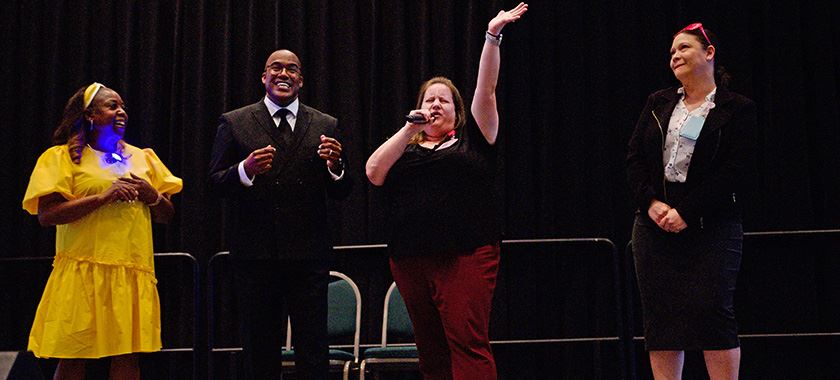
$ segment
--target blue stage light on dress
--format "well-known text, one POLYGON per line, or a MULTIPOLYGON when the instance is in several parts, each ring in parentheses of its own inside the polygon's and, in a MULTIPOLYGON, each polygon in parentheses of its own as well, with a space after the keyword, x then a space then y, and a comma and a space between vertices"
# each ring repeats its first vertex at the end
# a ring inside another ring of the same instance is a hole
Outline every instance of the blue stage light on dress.
POLYGON ((112 152, 110 153, 104 153, 102 158, 106 165, 119 164, 125 164, 127 163, 126 159, 129 157, 123 155, 118 152, 112 152))

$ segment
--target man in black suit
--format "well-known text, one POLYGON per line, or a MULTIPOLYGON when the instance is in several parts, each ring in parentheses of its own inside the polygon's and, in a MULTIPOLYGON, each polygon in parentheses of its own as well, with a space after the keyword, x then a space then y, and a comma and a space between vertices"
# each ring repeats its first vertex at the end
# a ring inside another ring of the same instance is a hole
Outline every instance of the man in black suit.
POLYGON ((302 65, 294 52, 279 49, 268 57, 262 77, 267 95, 257 103, 228 112, 221 116, 210 163, 211 187, 229 200, 231 209, 230 252, 234 267, 236 292, 240 311, 240 326, 246 379, 281 379, 281 349, 284 341, 287 315, 291 318, 297 370, 306 379, 326 379, 328 370, 327 313, 327 290, 331 247, 326 203, 327 197, 342 199, 352 190, 352 181, 344 168, 341 145, 337 139, 337 119, 300 103, 298 94, 303 85, 302 65))

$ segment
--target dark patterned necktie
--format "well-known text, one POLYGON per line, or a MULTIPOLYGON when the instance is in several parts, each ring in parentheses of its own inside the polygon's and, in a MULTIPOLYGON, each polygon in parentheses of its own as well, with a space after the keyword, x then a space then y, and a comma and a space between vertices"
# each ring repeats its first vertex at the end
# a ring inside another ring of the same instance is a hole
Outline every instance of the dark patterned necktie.
POLYGON ((279 133, 282 138, 282 143, 287 147, 291 146, 294 140, 294 137, 292 129, 286 117, 292 112, 287 109, 280 109, 275 112, 275 117, 280 117, 280 122, 277 128, 279 133))

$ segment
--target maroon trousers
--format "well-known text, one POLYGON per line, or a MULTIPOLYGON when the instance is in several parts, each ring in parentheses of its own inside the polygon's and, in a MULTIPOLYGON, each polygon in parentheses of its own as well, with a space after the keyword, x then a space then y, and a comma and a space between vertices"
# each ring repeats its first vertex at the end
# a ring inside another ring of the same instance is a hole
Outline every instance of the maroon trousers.
POLYGON ((425 380, 496 380, 496 367, 489 341, 489 318, 499 263, 499 244, 480 247, 471 252, 442 254, 416 257, 392 257, 390 263, 391 271, 406 305, 414 327, 415 339, 419 354, 420 368, 425 380))

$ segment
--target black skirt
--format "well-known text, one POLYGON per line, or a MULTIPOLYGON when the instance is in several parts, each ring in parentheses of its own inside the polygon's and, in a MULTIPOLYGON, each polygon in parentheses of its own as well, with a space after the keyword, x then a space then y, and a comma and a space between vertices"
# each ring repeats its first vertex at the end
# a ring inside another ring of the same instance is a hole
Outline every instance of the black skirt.
POLYGON ((679 233, 669 233, 662 230, 648 217, 645 211, 636 216, 632 237, 632 245, 644 320, 645 345, 647 350, 721 350, 739 347, 737 326, 734 314, 733 300, 736 281, 741 260, 743 236, 742 226, 739 218, 732 220, 704 221, 701 226, 690 226, 679 233))

